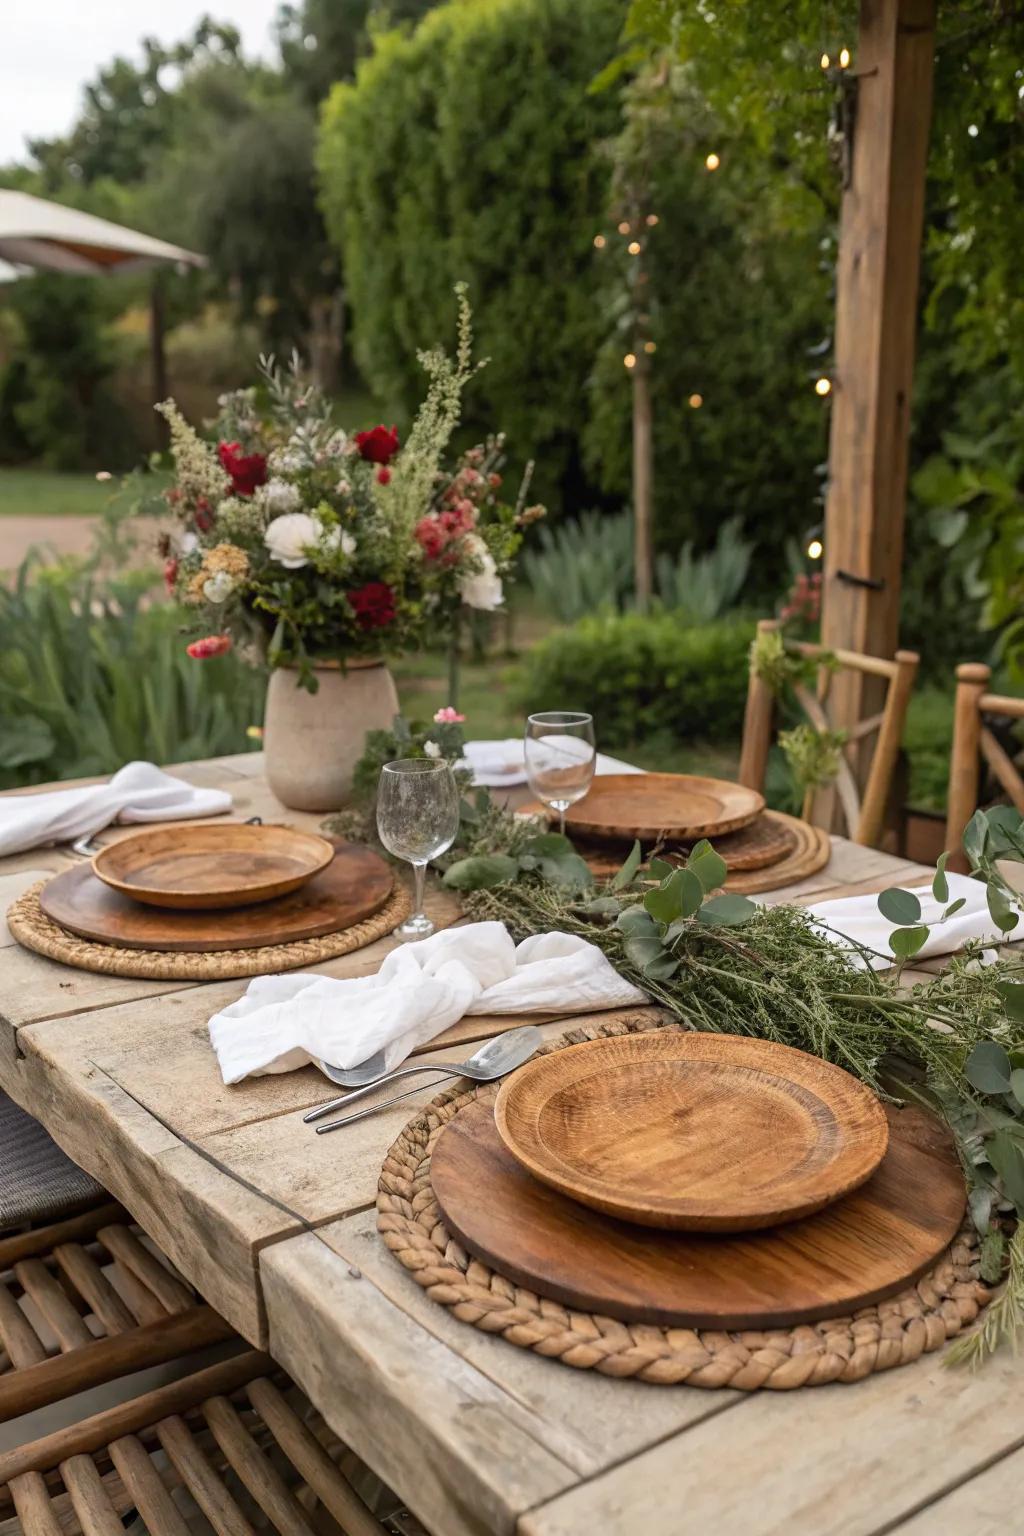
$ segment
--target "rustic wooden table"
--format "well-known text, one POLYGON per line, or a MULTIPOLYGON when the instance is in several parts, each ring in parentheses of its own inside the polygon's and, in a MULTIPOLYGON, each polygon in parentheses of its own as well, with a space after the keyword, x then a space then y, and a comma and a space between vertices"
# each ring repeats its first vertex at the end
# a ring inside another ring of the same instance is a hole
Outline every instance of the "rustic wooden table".
MULTIPOLYGON (((1009 1354, 990 1361, 979 1374, 946 1370, 936 1356, 860 1383, 780 1394, 662 1388, 575 1372, 462 1325, 424 1296, 377 1239, 373 1207, 379 1166, 399 1128, 434 1089, 331 1137, 314 1138, 300 1113, 326 1097, 324 1079, 313 1069, 223 1086, 207 1039, 208 1016, 244 991, 245 981, 200 985, 125 980, 68 969, 22 949, 3 930, 0 981, 0 1085, 45 1124, 64 1149, 107 1186, 246 1339, 271 1349, 343 1437, 439 1536, 696 1536, 712 1529, 724 1536, 942 1536, 967 1530, 980 1536, 1011 1530, 1024 1458, 1024 1406, 1019 1366, 1009 1354)), ((922 878, 923 868, 837 839, 825 871, 768 899, 818 899, 922 878)), ((268 792, 256 754, 177 767, 182 778, 230 788, 238 816, 263 815, 313 827, 318 819, 284 811, 268 792)), ((30 884, 68 865, 67 853, 48 848, 0 862, 0 913, 30 884)), ((471 1018, 449 1031, 423 1058, 507 1028, 507 1019, 471 1018)), ((392 944, 387 939, 321 968, 338 977, 372 973, 392 944)), ((454 902, 439 890, 430 897, 437 920, 455 920, 454 902)), ((548 1019, 544 1034, 557 1035, 567 1024, 548 1019)))

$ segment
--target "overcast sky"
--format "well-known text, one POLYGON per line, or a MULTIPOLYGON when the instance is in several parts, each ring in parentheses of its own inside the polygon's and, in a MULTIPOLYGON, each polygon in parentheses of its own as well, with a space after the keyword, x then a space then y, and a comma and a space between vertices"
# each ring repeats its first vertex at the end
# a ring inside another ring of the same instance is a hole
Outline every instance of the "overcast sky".
POLYGON ((94 77, 99 67, 118 54, 140 57, 139 40, 150 34, 166 44, 176 42, 188 34, 204 12, 238 27, 246 54, 269 57, 273 54, 271 25, 279 0, 176 0, 0 0, 0 165, 24 157, 26 138, 55 136, 67 130, 76 114, 83 86, 94 77))

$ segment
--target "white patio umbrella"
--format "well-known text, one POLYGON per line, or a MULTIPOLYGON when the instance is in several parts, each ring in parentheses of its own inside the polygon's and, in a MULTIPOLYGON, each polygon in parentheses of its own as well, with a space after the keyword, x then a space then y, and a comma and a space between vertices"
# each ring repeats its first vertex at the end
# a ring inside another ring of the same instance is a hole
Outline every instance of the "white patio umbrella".
MULTIPOLYGON (((0 189, 0 282, 9 281, 33 271, 102 276, 172 266, 180 269, 205 267, 205 256, 81 211, 15 190, 0 189)), ((154 398, 160 400, 167 394, 163 344, 162 294, 158 283, 154 281, 151 298, 151 340, 154 398)))

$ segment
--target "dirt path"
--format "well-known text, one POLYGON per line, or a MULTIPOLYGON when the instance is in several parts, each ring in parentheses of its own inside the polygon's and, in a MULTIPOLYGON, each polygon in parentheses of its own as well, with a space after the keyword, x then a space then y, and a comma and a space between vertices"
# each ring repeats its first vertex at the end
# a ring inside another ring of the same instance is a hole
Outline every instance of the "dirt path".
POLYGON ((59 555, 85 555, 90 549, 97 520, 90 517, 72 516, 0 516, 0 571, 11 571, 17 569, 28 550, 34 546, 42 546, 59 555))

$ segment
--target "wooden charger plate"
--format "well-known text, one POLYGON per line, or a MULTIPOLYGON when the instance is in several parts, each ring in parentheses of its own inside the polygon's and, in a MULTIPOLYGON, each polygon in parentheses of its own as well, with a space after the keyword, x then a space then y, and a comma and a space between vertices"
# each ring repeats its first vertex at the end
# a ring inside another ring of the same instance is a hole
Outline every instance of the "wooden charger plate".
POLYGON ((888 1136, 886 1116, 874 1094, 842 1069, 784 1045, 740 1036, 658 1031, 588 1041, 535 1059, 503 1083, 495 1105, 495 1127, 509 1151, 532 1175, 574 1199, 619 1218, 655 1227, 712 1232, 734 1232, 780 1225, 819 1210, 867 1181, 884 1157, 888 1136))
POLYGON ((432 1147, 429 1180, 447 1228, 464 1247, 513 1284, 570 1307, 634 1323, 718 1330, 788 1327, 850 1313, 899 1293, 926 1272, 956 1237, 966 1204, 965 1186, 950 1138, 935 1119, 916 1109, 887 1109, 890 1131, 887 1154, 872 1178, 855 1192, 816 1215, 772 1230, 734 1235, 657 1231, 627 1224, 573 1201, 532 1177, 518 1164, 499 1139, 489 1101, 480 1097, 452 1118, 432 1147))
POLYGON ((194 953, 257 948, 317 937, 351 927, 377 912, 390 897, 394 882, 393 871, 377 853, 362 845, 339 843, 328 867, 298 890, 274 901, 210 912, 164 909, 139 904, 97 879, 88 864, 79 865, 48 882, 38 897, 44 913, 63 928, 82 937, 124 948, 194 953))
POLYGON ((723 835, 750 824, 764 809, 764 796, 741 785, 711 778, 660 773, 608 775, 595 778, 584 799, 567 809, 566 826, 573 833, 608 839, 671 839, 682 842, 723 835))
POLYGON ((198 824, 155 827, 120 840, 102 849, 92 860, 92 871, 107 885, 138 902, 164 908, 207 910, 270 901, 294 891, 328 866, 333 856, 332 844, 324 838, 290 828, 250 823, 198 824))

